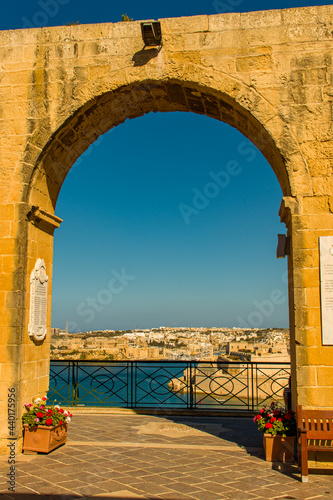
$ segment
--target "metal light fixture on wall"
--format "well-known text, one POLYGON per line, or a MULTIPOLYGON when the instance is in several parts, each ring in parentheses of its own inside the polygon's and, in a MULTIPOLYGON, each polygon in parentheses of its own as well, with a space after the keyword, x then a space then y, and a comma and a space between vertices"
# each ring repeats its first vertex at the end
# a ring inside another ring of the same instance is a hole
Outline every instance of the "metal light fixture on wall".
POLYGON ((283 234, 278 234, 277 256, 277 258, 283 258, 287 255, 290 255, 290 238, 283 234))
POLYGON ((141 28, 142 36, 145 46, 161 46, 162 44, 162 37, 161 26, 160 22, 156 21, 147 21, 145 22, 141 22, 141 28))

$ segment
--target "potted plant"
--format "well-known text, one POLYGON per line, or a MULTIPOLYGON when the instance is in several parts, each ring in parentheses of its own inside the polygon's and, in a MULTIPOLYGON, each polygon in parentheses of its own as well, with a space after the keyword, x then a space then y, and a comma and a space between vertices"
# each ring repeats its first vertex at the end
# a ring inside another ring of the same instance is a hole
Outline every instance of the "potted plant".
POLYGON ((264 433, 263 438, 264 450, 265 448, 266 461, 294 461, 294 440, 296 436, 296 418, 295 413, 291 410, 286 411, 284 407, 279 407, 278 402, 272 402, 269 407, 264 407, 260 410, 259 414, 255 416, 253 420, 258 425, 258 430, 264 433))
POLYGON ((67 439, 67 424, 71 421, 72 415, 68 410, 64 410, 57 405, 46 406, 47 396, 33 400, 33 403, 25 403, 25 412, 22 417, 22 421, 24 430, 23 448, 23 452, 28 451, 47 453, 64 444, 67 439))

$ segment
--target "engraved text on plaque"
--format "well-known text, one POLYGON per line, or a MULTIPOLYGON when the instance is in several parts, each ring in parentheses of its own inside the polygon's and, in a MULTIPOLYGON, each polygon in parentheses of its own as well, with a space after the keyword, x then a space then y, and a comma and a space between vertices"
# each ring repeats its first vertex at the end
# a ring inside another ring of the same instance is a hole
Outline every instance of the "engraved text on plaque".
POLYGON ((38 341, 44 340, 47 332, 47 291, 48 277, 46 274, 46 269, 44 260, 38 259, 30 277, 30 319, 28 331, 30 337, 38 341))
POLYGON ((320 274, 321 296, 321 309, 322 331, 322 341, 323 345, 333 345, 333 236, 319 237, 320 265, 320 274))

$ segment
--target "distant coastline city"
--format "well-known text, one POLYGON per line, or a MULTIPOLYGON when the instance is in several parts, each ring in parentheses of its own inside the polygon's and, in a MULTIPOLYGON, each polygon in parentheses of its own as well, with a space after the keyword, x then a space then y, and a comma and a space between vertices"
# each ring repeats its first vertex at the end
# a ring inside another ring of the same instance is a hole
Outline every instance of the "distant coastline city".
POLYGON ((289 330, 277 328, 250 329, 244 328, 222 328, 164 327, 159 328, 127 330, 110 330, 73 333, 57 328, 51 328, 51 359, 56 360, 66 359, 91 360, 169 360, 234 361, 273 362, 290 362, 289 343, 289 330))

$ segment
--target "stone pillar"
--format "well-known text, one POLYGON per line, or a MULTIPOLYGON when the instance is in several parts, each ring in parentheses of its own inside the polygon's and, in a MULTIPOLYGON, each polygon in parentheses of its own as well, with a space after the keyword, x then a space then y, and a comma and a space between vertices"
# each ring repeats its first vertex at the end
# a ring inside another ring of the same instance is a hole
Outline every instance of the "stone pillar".
POLYGON ((330 197, 325 196, 295 198, 289 197, 283 198, 280 212, 281 220, 286 223, 291 241, 291 253, 288 264, 289 280, 289 302, 291 345, 292 379, 292 403, 295 410, 296 403, 311 408, 332 408, 333 394, 333 346, 322 345, 320 293, 319 244, 319 236, 333 236, 333 215, 330 204, 330 197))
POLYGON ((20 453, 22 446, 22 433, 21 418, 24 407, 24 402, 31 402, 32 397, 43 396, 47 392, 49 383, 49 356, 50 342, 53 244, 53 230, 60 225, 62 220, 35 207, 30 208, 25 204, 16 206, 16 214, 13 206, 9 205, 4 208, 2 213, 8 218, 0 223, 7 227, 7 234, 19 235, 16 239, 8 237, 1 239, 0 313, 2 319, 0 353, 1 357, 0 388, 0 454, 7 454, 9 449, 7 444, 16 439, 16 453, 20 453), (42 342, 30 337, 28 331, 30 308, 30 276, 38 258, 43 259, 46 265, 46 272, 49 278, 47 304, 47 336, 42 342))
POLYGON ((7 446, 10 439, 16 439, 19 435, 21 428, 19 421, 20 397, 20 380, 22 353, 21 345, 24 320, 24 297, 22 291, 22 284, 24 280, 25 268, 25 261, 16 238, 19 231, 19 207, 13 203, 0 204, 0 315, 1 319, 0 334, 0 427, 0 454, 7 454, 9 450, 7 446))

